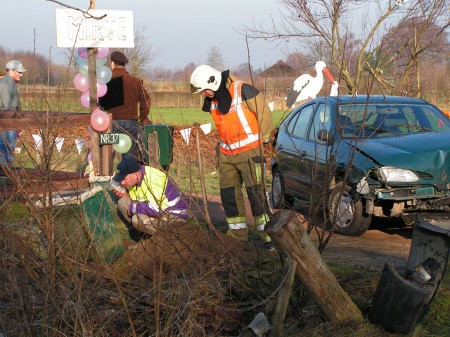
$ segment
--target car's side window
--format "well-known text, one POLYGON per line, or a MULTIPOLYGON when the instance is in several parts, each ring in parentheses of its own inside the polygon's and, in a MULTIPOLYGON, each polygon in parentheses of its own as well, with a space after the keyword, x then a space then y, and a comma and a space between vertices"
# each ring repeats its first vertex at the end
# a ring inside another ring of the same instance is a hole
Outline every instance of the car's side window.
POLYGON ((310 130, 309 137, 310 140, 316 140, 317 134, 319 130, 324 129, 328 131, 330 131, 331 125, 330 108, 325 105, 326 104, 321 103, 318 108, 315 114, 314 119, 312 126, 310 130))
POLYGON ((309 121, 313 111, 314 105, 309 105, 304 108, 298 113, 298 117, 293 127, 292 132, 291 132, 293 136, 305 139, 307 135, 307 130, 309 123, 309 121))

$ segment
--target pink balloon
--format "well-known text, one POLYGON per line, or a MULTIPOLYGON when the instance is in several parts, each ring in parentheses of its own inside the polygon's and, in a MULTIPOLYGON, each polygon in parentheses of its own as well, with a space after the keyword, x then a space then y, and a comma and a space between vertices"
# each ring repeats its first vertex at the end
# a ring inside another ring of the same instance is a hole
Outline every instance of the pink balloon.
POLYGON ((107 57, 109 53, 109 48, 107 47, 99 47, 98 49, 97 47, 97 52, 96 56, 98 59, 102 59, 107 57))
POLYGON ((99 132, 103 132, 107 130, 109 126, 110 122, 109 117, 107 113, 99 109, 95 109, 92 113, 91 115, 90 122, 93 129, 99 132))
POLYGON ((81 103, 82 106, 86 108, 89 108, 90 106, 90 99, 89 94, 90 96, 89 90, 87 91, 82 95, 80 99, 81 103))
POLYGON ((97 97, 102 97, 106 94, 107 90, 107 86, 103 81, 99 80, 98 80, 96 85, 97 89, 97 97))
POLYGON ((80 73, 79 73, 75 76, 74 81, 74 85, 77 90, 84 93, 85 92, 89 89, 89 79, 87 76, 80 73))
POLYGON ((87 48, 78 48, 77 51, 78 55, 83 58, 87 58, 88 56, 88 52, 87 48))

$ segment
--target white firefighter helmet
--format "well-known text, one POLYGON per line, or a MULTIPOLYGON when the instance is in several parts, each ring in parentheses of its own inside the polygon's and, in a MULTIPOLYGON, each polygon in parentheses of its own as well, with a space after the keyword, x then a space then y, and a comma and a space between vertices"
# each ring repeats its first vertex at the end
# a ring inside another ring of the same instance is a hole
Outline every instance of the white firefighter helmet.
POLYGON ((215 69, 208 65, 199 65, 193 72, 191 76, 190 82, 191 92, 194 94, 199 93, 206 89, 210 89, 210 90, 214 91, 218 90, 222 79, 221 72, 215 69))

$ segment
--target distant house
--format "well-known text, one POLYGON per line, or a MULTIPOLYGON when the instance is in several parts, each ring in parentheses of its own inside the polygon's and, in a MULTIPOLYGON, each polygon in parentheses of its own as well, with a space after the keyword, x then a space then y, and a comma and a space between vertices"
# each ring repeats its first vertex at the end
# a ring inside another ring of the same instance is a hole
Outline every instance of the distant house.
POLYGON ((287 91, 296 77, 298 77, 298 72, 293 68, 280 59, 279 61, 270 67, 261 72, 258 76, 264 79, 264 83, 263 92, 266 97, 284 97, 287 95, 287 91))

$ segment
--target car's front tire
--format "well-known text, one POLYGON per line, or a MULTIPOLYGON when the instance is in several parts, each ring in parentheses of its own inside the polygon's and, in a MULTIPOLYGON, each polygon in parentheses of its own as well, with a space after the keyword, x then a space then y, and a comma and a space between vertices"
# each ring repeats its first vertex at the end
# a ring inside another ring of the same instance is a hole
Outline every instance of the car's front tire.
POLYGON ((292 208, 295 202, 295 198, 289 195, 285 194, 284 180, 279 170, 274 168, 272 183, 272 200, 274 208, 281 209, 288 208, 292 208))
POLYGON ((372 216, 364 211, 363 204, 360 198, 356 199, 354 198, 350 187, 341 182, 340 182, 330 191, 329 198, 329 211, 331 223, 336 233, 349 236, 358 236, 367 231, 370 226, 372 216))

